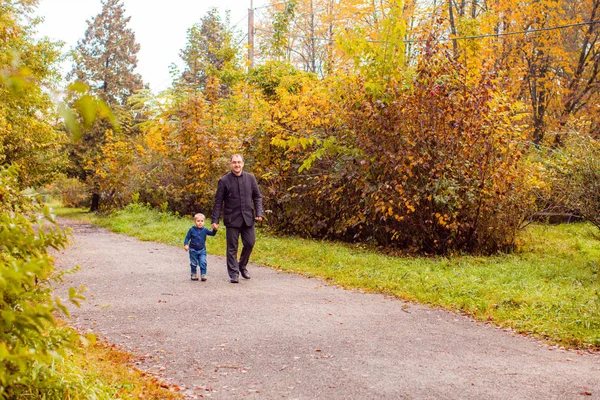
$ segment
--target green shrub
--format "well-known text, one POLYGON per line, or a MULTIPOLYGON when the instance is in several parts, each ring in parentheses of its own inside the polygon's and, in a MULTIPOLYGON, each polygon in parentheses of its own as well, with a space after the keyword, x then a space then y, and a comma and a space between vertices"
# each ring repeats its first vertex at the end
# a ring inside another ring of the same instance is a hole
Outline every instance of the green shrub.
MULTIPOLYGON (((52 258, 48 253, 48 248, 61 249, 67 242, 67 234, 59 228, 47 208, 42 209, 33 197, 22 195, 18 188, 16 168, 0 169, 0 398, 22 398, 27 397, 62 398, 77 384, 77 380, 69 381, 54 371, 53 363, 61 358, 65 349, 80 340, 74 332, 57 326, 54 315, 68 312, 58 299, 53 299, 51 283, 61 279, 61 274, 57 274, 52 264, 52 258)), ((82 298, 72 288, 69 295, 74 302, 82 298)))
POLYGON ((553 149, 547 163, 547 169, 550 176, 551 186, 547 202, 551 207, 565 210, 584 218, 600 229, 600 141, 596 140, 591 137, 577 134, 572 134, 567 137, 562 148, 553 149))

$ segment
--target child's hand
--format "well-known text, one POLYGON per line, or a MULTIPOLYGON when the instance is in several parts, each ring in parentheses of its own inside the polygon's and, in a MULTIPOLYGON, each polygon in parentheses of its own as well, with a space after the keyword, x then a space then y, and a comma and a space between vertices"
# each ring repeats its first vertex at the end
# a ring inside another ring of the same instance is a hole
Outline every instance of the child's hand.
POLYGON ((188 245, 184 245, 184 248, 186 252, 189 250, 189 246, 188 245))

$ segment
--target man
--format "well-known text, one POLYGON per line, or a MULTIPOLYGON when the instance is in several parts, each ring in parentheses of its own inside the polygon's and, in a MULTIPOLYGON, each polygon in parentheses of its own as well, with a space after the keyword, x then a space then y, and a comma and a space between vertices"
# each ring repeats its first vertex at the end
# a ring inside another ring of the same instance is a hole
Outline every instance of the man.
POLYGON ((212 215, 212 226, 214 230, 218 229, 222 205, 224 210, 223 217, 226 229, 227 267, 231 283, 238 283, 240 273, 244 279, 250 279, 247 265, 256 239, 254 225, 255 218, 259 222, 263 220, 263 210, 262 197, 255 178, 251 173, 243 172, 244 162, 243 157, 239 154, 234 154, 230 160, 231 171, 225 175, 219 180, 212 215), (237 255, 240 236, 243 247, 238 261, 237 255))

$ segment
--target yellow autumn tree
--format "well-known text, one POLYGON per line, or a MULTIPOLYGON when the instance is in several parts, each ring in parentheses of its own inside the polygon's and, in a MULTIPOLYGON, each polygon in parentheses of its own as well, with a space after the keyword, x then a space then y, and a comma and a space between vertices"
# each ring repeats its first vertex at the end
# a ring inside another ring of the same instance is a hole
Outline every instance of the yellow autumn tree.
POLYGON ((293 0, 282 2, 272 0, 265 10, 260 10, 257 29, 257 48, 262 50, 258 57, 259 60, 275 60, 287 62, 304 71, 314 73, 321 77, 343 70, 348 71, 365 61, 369 63, 376 62, 392 65, 400 58, 405 57, 405 45, 400 45, 405 36, 406 22, 415 11, 416 1, 390 0, 355 0, 351 1, 329 0, 293 0), (347 46, 360 48, 360 54, 367 55, 370 48, 369 59, 359 60, 353 56, 358 52, 354 50, 348 52, 347 46), (339 38, 346 38, 341 47, 339 38))
POLYGON ((598 41, 600 25, 598 21, 600 1, 596 0, 550 0, 528 1, 501 0, 494 2, 486 2, 475 0, 456 2, 448 0, 440 3, 431 13, 440 17, 437 24, 440 39, 445 34, 452 43, 455 56, 468 65, 472 71, 477 71, 485 64, 493 66, 496 74, 504 79, 503 87, 514 99, 527 105, 528 122, 531 140, 539 144, 546 139, 558 143, 571 122, 586 119, 592 127, 598 111, 592 105, 598 102, 598 72, 600 62, 598 41))

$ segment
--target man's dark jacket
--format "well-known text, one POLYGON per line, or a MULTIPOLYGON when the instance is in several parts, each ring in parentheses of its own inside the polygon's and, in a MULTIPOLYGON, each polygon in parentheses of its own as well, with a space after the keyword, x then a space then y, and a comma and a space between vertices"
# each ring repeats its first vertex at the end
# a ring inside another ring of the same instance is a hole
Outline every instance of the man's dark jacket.
POLYGON ((251 173, 243 172, 239 177, 230 172, 219 180, 211 219, 213 223, 219 223, 221 209, 223 205, 223 217, 225 226, 235 227, 250 226, 254 225, 255 210, 257 216, 263 217, 263 210, 262 197, 255 178, 251 173))

